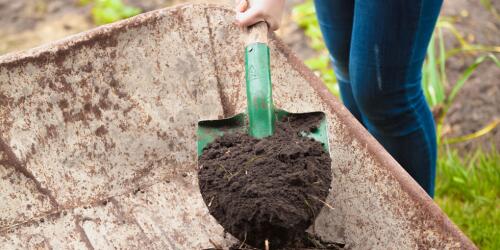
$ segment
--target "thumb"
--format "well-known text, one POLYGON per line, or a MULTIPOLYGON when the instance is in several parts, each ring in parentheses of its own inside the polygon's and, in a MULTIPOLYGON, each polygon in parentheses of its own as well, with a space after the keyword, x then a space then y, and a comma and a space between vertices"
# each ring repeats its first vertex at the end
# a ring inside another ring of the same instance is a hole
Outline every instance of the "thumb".
POLYGON ((245 12, 248 8, 248 2, 245 0, 236 0, 236 11, 239 12, 245 12))
POLYGON ((275 31, 279 29, 280 25, 280 22, 273 18, 263 18, 267 23, 269 28, 271 31, 275 31))

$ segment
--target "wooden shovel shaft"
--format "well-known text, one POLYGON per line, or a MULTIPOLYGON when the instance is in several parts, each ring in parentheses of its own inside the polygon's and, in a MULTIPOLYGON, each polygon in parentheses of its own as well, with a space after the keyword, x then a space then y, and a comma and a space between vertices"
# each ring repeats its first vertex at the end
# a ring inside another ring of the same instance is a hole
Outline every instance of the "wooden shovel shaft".
MULTIPOLYGON (((267 23, 263 20, 263 21, 257 23, 253 25, 248 28, 248 36, 245 44, 246 46, 253 43, 261 43, 268 44, 268 27, 267 23)), ((248 5, 249 3, 249 8, 252 6, 255 1, 251 0, 247 0, 248 5)))
POLYGON ((248 30, 248 37, 247 37, 245 45, 247 46, 254 43, 262 43, 267 45, 268 43, 268 27, 266 22, 262 21, 249 27, 248 30))

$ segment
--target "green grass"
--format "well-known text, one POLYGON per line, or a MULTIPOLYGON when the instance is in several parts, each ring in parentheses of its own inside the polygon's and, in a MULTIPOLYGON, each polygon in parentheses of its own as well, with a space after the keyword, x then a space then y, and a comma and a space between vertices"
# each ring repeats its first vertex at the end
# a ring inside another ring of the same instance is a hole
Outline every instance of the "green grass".
POLYGON ((500 155, 496 149, 486 152, 479 150, 467 156, 461 156, 455 151, 448 149, 443 149, 438 160, 436 188, 436 196, 435 200, 450 218, 476 245, 482 249, 500 249, 500 155))

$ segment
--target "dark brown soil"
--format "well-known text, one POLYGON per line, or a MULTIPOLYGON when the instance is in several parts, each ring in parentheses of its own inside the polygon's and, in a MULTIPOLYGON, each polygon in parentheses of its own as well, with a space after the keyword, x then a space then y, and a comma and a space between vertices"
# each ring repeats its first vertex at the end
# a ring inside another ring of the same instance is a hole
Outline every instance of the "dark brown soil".
POLYGON ((328 153, 324 151, 322 144, 309 138, 301 136, 301 131, 313 131, 321 119, 323 114, 317 113, 313 115, 285 117, 283 121, 277 121, 275 135, 259 140, 242 133, 226 134, 207 146, 199 158, 200 169, 199 176, 200 189, 210 212, 226 230, 242 241, 255 247, 263 248, 266 238, 274 249, 281 247, 290 247, 291 242, 295 243, 304 237, 305 231, 313 222, 323 205, 331 184, 331 160, 328 153))
MULTIPOLYGON (((322 249, 335 250, 343 249, 345 245, 340 243, 326 242, 316 236, 305 233, 294 239, 294 240, 286 250, 318 250, 322 249)), ((237 243, 229 248, 229 250, 258 250, 253 247, 246 244, 237 243)), ((271 245, 269 249, 273 249, 271 245)), ((212 249, 215 250, 220 250, 218 249, 212 249)))

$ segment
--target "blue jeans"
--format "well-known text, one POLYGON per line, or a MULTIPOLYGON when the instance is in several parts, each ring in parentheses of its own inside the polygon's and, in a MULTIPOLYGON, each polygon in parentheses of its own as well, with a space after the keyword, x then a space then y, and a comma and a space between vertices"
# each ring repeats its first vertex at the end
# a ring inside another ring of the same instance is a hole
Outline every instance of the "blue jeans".
POLYGON ((346 107, 426 191, 433 198, 434 188, 437 150, 435 126, 432 114, 426 102, 421 85, 421 71, 427 49, 443 0, 315 0, 316 11, 326 45, 331 55, 334 68, 339 84, 341 97, 346 107))

